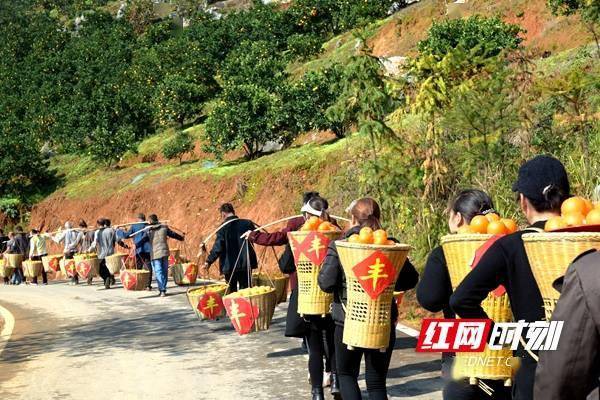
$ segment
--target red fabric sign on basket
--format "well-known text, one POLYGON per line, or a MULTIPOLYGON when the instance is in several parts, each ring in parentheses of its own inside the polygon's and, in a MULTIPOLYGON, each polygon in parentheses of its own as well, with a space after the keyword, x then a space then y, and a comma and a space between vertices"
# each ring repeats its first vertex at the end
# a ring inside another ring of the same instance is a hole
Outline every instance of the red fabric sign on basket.
POLYGON ((207 318, 213 320, 220 316, 224 307, 222 297, 217 293, 211 292, 205 294, 200 298, 197 309, 207 318))
POLYGON ((76 268, 77 272, 83 279, 87 279, 91 271, 91 266, 89 262, 87 261, 81 261, 77 264, 76 268))
POLYGON ((353 271, 360 285, 370 297, 374 300, 391 284, 395 281, 396 270, 389 259, 381 252, 377 250, 364 260, 353 267, 353 271))
POLYGON ((120 279, 125 289, 130 290, 131 290, 136 286, 137 282, 137 277, 136 275, 131 273, 126 270, 123 270, 120 275, 120 279))
POLYGON ((252 307, 251 302, 244 298, 225 298, 223 301, 228 315, 236 331, 241 335, 247 334, 251 331, 255 321, 259 314, 258 307, 252 307))
POLYGON ((299 260, 300 256, 303 252, 303 248, 302 246, 304 242, 301 243, 297 241, 294 237, 290 235, 289 238, 289 242, 292 253, 293 254, 295 263, 297 264, 299 260))
POLYGON ((318 232, 310 232, 305 239, 302 244, 302 248, 304 252, 307 257, 313 264, 317 265, 321 265, 325 258, 330 241, 330 239, 324 235, 318 232))
POLYGON ((49 266, 52 271, 57 272, 60 268, 60 263, 58 258, 52 258, 49 262, 49 266))
POLYGON ((174 255, 170 254, 168 258, 168 266, 170 267, 176 264, 177 264, 177 260, 175 259, 174 255))
POLYGON ((192 264, 189 264, 186 269, 184 276, 191 282, 195 280, 195 277, 197 277, 196 265, 192 264))
POLYGON ((69 277, 73 277, 77 274, 75 262, 74 260, 69 260, 65 262, 65 267, 64 267, 66 272, 69 277))
MULTIPOLYGON (((487 251, 497 240, 501 238, 506 235, 496 235, 492 237, 477 250, 474 257, 473 261, 471 264, 471 268, 475 268, 484 255, 487 251)), ((500 285, 491 293, 496 297, 499 297, 505 294, 506 290, 504 286, 500 285)))

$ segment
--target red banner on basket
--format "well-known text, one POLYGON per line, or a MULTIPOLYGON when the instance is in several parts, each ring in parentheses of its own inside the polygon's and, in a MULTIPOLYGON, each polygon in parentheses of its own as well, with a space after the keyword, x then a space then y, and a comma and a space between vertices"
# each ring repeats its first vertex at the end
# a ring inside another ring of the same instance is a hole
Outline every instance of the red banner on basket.
POLYGON ((251 302, 244 298, 225 298, 223 301, 228 315, 236 331, 241 335, 247 334, 251 331, 255 321, 259 314, 258 307, 252 307, 251 302))
POLYGON ((74 277, 76 274, 77 273, 76 268, 75 261, 73 260, 65 260, 65 264, 64 267, 66 272, 69 277, 74 277))
POLYGON ((324 260, 326 256, 328 247, 330 242, 329 238, 321 233, 317 232, 312 232, 308 234, 303 243, 303 247, 305 250, 305 254, 313 264, 317 265, 321 265, 324 260))
POLYGON ((194 264, 189 264, 186 269, 185 272, 185 276, 188 280, 190 283, 195 280, 195 279, 197 276, 197 266, 194 264))
POLYGON ((292 235, 289 235, 289 242, 292 253, 293 254, 295 263, 297 264, 302 253, 302 246, 303 242, 301 243, 296 240, 292 235))
POLYGON ((52 271, 57 272, 60 268, 60 263, 58 258, 51 258, 49 262, 49 266, 52 271))
POLYGON ((77 272, 83 279, 87 279, 91 271, 91 266, 89 262, 84 260, 77 263, 77 264, 76 268, 77 272))
POLYGON ((374 300, 391 284, 395 281, 396 270, 389 259, 381 252, 379 250, 375 251, 368 257, 353 267, 352 269, 360 285, 370 297, 374 300))
POLYGON ((197 308, 206 318, 213 320, 220 316, 224 308, 224 304, 222 298, 218 293, 211 292, 203 295, 200 299, 197 308))
POLYGON ((170 267, 178 263, 174 255, 170 254, 168 258, 168 266, 170 267))
POLYGON ((137 282, 137 278, 136 274, 133 274, 127 271, 128 270, 123 270, 120 275, 120 279, 125 289, 130 290, 131 290, 136 286, 137 282))
MULTIPOLYGON (((495 235, 483 244, 476 252, 472 263, 471 264, 471 269, 475 268, 483 256, 487 251, 497 240, 501 238, 506 235, 495 235)), ((500 285, 495 290, 491 292, 494 297, 499 297, 505 294, 506 290, 504 286, 500 285)))

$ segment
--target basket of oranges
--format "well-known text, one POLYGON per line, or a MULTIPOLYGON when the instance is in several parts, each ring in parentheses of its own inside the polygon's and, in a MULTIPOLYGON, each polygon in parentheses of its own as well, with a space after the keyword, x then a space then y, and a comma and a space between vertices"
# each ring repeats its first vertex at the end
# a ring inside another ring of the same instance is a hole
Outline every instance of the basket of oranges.
POLYGON ((95 277, 99 275, 99 271, 100 261, 97 257, 97 253, 82 253, 74 255, 74 257, 76 268, 78 274, 81 278, 86 279, 95 277))
POLYGON ((523 235, 523 241, 533 274, 542 295, 546 317, 549 321, 560 294, 553 286, 554 281, 565 274, 568 267, 574 260, 578 256, 584 252, 594 249, 600 249, 600 234, 599 230, 600 220, 600 204, 593 205, 590 201, 581 197, 572 197, 563 202, 561 209, 561 216, 551 218, 547 222, 543 233, 530 233, 523 235))
POLYGON ((383 229, 374 231, 370 228, 366 227, 361 229, 359 234, 351 236, 346 240, 340 240, 336 241, 337 252, 346 277, 347 302, 345 309, 346 314, 342 341, 351 349, 355 347, 385 350, 389 345, 392 304, 395 284, 410 249, 409 245, 397 243, 388 239, 387 234, 383 229))
POLYGON ((60 270, 60 261, 63 257, 62 253, 57 255, 53 255, 43 256, 42 259, 43 266, 44 268, 47 273, 52 272, 56 272, 60 270))
POLYGON ((174 282, 179 286, 187 286, 195 284, 198 276, 198 268, 197 264, 193 263, 177 263, 170 266, 169 269, 171 272, 174 282))
POLYGON ((42 262, 38 261, 26 260, 27 261, 23 261, 23 273, 26 278, 34 278, 39 276, 42 274, 43 266, 42 262))
POLYGON ((334 296, 321 290, 317 281, 319 272, 326 255, 330 242, 341 237, 341 231, 334 225, 328 221, 324 221, 314 216, 307 220, 299 231, 288 233, 289 242, 295 260, 298 284, 298 312, 301 316, 306 315, 319 315, 324 316, 330 312, 330 307, 334 296))
MULTIPOLYGON (((513 220, 500 218, 495 212, 490 214, 477 216, 472 219, 470 225, 465 225, 459 229, 458 233, 444 236, 441 241, 451 281, 452 288, 455 289, 472 269, 477 252, 495 236, 513 233, 517 230, 517 225, 513 220)), ((509 348, 500 350, 491 350, 486 346, 483 352, 473 353, 465 352, 457 353, 453 369, 453 376, 459 379, 468 378, 473 382, 479 379, 486 379, 505 380, 509 382, 513 375, 513 367, 511 366, 512 352, 509 348), (498 357, 499 363, 488 363, 484 362, 491 357, 498 357)), ((489 317, 496 322, 512 322, 512 314, 508 297, 503 288, 499 288, 488 295, 481 305, 489 317)))
POLYGON ((140 291, 144 290, 148 287, 150 280, 150 271, 141 269, 122 269, 119 274, 119 278, 122 284, 124 289, 128 291, 140 291))
POLYGON ((124 267, 124 260, 127 256, 127 254, 121 253, 116 253, 105 258, 106 266, 110 274, 113 275, 118 274, 120 270, 124 267))
POLYGON ((0 277, 5 278, 10 278, 14 272, 14 268, 8 265, 4 259, 0 259, 0 277))
POLYGON ((197 316, 201 320, 216 320, 226 315, 222 299, 226 292, 228 287, 227 283, 209 283, 200 287, 188 289, 187 294, 188 301, 197 316))
POLYGON ((289 278, 287 276, 280 274, 276 275, 272 275, 265 273, 259 272, 257 273, 253 273, 252 278, 253 286, 269 286, 273 287, 276 291, 277 295, 277 300, 278 304, 286 302, 287 298, 287 290, 289 278))
POLYGON ((269 329, 277 302, 276 293, 275 289, 269 286, 258 286, 240 290, 222 297, 228 315, 239 334, 246 334, 252 332, 264 331, 269 329))

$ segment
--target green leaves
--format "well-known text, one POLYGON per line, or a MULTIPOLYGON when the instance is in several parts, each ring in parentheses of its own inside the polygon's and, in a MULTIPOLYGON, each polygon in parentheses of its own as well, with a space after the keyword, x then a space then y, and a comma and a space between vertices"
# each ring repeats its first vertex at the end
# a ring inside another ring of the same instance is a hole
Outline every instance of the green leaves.
POLYGON ((190 134, 184 131, 180 131, 170 140, 164 144, 162 149, 162 153, 164 157, 170 160, 175 158, 179 158, 179 163, 181 164, 182 157, 187 153, 193 152, 194 148, 194 143, 193 139, 190 134))

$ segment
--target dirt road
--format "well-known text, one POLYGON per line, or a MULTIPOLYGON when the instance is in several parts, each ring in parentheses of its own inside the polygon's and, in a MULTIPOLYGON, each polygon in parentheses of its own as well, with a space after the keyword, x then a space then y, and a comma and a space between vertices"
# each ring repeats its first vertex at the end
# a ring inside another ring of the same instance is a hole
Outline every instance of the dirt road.
MULTIPOLYGON (((309 399, 309 386, 307 382, 307 357, 301 349, 299 339, 284 338, 285 306, 278 306, 273 325, 269 331, 240 337, 233 330, 227 319, 216 322, 200 322, 189 308, 184 288, 169 288, 169 297, 157 298, 154 292, 127 292, 120 288, 107 291, 98 285, 73 287, 53 281, 49 286, 0 286, 0 304, 13 314, 16 322, 12 336, 0 358, 0 398, 4 400, 15 399, 178 399, 309 399)), ((414 352, 414 339, 405 336, 398 339, 388 381, 392 398, 440 399, 439 362, 435 356, 423 356, 414 352)))

